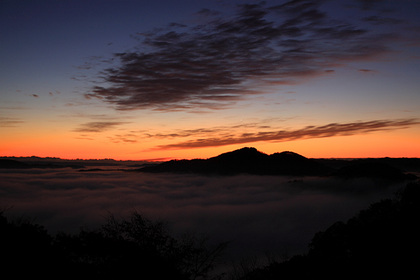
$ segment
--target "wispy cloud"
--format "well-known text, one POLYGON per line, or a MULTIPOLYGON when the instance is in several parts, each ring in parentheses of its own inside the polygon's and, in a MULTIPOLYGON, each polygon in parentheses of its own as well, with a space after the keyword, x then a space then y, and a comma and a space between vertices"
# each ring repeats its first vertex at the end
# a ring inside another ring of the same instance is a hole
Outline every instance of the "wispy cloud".
POLYGON ((123 124, 126 124, 126 122, 105 121, 104 121, 100 121, 96 122, 90 122, 82 124, 77 128, 73 131, 77 132, 81 132, 85 133, 90 132, 102 132, 123 124))
POLYGON ((301 139, 318 138, 359 134, 380 131, 400 129, 420 124, 419 119, 404 119, 402 120, 377 120, 360 122, 342 123, 332 123, 320 126, 308 126, 304 128, 296 130, 269 130, 254 132, 250 132, 240 134, 230 133, 223 136, 207 137, 197 138, 192 140, 159 146, 158 149, 181 149, 222 146, 236 144, 242 144, 262 141, 277 142, 281 142, 297 140, 301 139))
POLYGON ((24 123, 24 121, 20 119, 12 117, 4 117, 0 116, 0 127, 16 127, 23 123, 24 123))
MULTIPOLYGON (((119 62, 102 71, 100 75, 101 81, 106 85, 97 85, 87 94, 85 98, 99 98, 121 110, 143 109, 166 110, 189 110, 199 108, 219 109, 251 95, 262 93, 261 85, 292 84, 300 81, 302 77, 311 77, 330 71, 332 66, 343 65, 349 61, 370 59, 388 52, 388 42, 397 38, 393 35, 377 33, 366 24, 358 26, 343 19, 339 20, 335 19, 321 8, 322 1, 299 0, 284 2, 273 7, 263 3, 240 5, 234 15, 230 17, 205 9, 200 12, 201 18, 208 20, 193 26, 172 23, 169 27, 147 33, 138 34, 140 42, 139 46, 133 50, 115 54, 111 59, 119 62)), ((392 24, 396 22, 379 18, 368 14, 365 21, 386 24, 392 24)), ((366 13, 381 1, 359 1, 366 13)))
MULTIPOLYGON (((152 140, 157 142, 163 140, 173 142, 169 144, 155 146, 152 150, 171 149, 182 149, 212 147, 251 143, 264 141, 267 142, 281 142, 298 140, 303 139, 318 138, 362 134, 372 132, 401 129, 410 127, 420 125, 420 120, 414 119, 380 120, 360 121, 345 123, 332 123, 324 125, 313 125, 298 129, 281 129, 278 125, 280 120, 274 119, 272 120, 263 120, 255 122, 209 127, 201 127, 189 129, 175 129, 157 132, 152 130, 135 130, 118 133, 108 136, 109 141, 116 143, 138 143, 144 140, 148 141, 152 140)), ((73 131, 81 133, 80 139, 92 139, 88 133, 97 133, 107 131, 115 128, 121 125, 127 124, 127 122, 111 121, 96 121, 82 124, 73 131)))
POLYGON ((196 137, 212 135, 224 135, 228 134, 230 135, 236 131, 240 130, 243 131, 247 129, 257 130, 258 129, 265 129, 271 127, 260 123, 245 123, 247 124, 242 124, 227 126, 221 126, 205 128, 185 129, 177 129, 170 132, 163 132, 152 134, 154 133, 146 133, 145 136, 152 138, 160 138, 164 139, 169 138, 177 138, 192 137, 190 136, 196 137))
POLYGON ((137 143, 139 137, 135 134, 131 133, 127 133, 125 134, 117 134, 108 138, 111 142, 116 143, 137 143))
POLYGON ((362 19, 372 24, 379 25, 387 24, 391 24, 395 25, 396 24, 400 24, 404 21, 396 18, 389 17, 375 16, 368 16, 370 17, 366 17, 362 19))
POLYGON ((376 71, 371 69, 367 69, 363 68, 364 69, 360 69, 357 71, 364 73, 376 73, 376 71))

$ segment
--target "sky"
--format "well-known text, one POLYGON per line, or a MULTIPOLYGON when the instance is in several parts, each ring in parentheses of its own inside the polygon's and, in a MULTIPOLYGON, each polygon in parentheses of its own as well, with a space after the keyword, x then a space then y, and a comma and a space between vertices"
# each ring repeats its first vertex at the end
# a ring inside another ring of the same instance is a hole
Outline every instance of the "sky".
POLYGON ((248 145, 268 154, 289 150, 311 158, 400 157, 420 157, 420 17, 420 1, 412 0, 274 1, 181 0, 177 1, 91 0, 0 0, 0 156, 34 156, 67 158, 110 158, 122 160, 152 160, 206 158, 248 145))

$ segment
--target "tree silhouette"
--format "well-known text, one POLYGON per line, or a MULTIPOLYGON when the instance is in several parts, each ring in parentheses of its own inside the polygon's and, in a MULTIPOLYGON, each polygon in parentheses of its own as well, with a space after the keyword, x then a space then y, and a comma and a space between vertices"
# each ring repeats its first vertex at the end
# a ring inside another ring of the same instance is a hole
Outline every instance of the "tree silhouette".
POLYGON ((6 218, 1 210, 0 215, 0 241, 2 274, 17 277, 22 277, 30 275, 37 275, 45 277, 51 275, 50 266, 56 265, 56 258, 54 258, 54 250, 52 242, 52 238, 42 226, 35 224, 28 219, 22 218, 12 221, 6 218))
POLYGON ((43 227, 28 220, 10 221, 0 211, 0 237, 2 274, 20 277, 41 277, 45 279, 73 279, 77 277, 101 279, 130 278, 134 276, 145 279, 208 279, 217 259, 225 248, 226 242, 215 246, 210 246, 206 240, 193 236, 187 236, 180 238, 176 238, 170 233, 166 224, 159 221, 152 221, 135 212, 127 219, 117 219, 111 214, 106 222, 100 229, 92 230, 82 230, 77 234, 60 233, 52 238, 43 227))
POLYGON ((405 188, 398 192, 394 199, 386 199, 371 205, 368 209, 360 211, 357 215, 346 222, 337 222, 325 230, 316 234, 309 245, 309 252, 304 255, 295 256, 286 262, 272 264, 263 268, 256 269, 241 279, 255 280, 260 279, 266 280, 283 278, 290 279, 320 278, 325 279, 354 279, 358 277, 378 279, 394 277, 398 279, 404 279, 418 274, 418 255, 420 251, 420 182, 408 184, 405 188))

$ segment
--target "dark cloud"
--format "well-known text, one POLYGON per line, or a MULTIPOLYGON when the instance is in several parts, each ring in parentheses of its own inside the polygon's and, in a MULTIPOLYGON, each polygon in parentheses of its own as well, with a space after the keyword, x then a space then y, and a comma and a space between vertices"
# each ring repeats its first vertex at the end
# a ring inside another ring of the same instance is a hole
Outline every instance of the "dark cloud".
POLYGON ((82 124, 77 128, 73 131, 78 132, 101 132, 114 128, 114 127, 119 125, 126 124, 126 122, 106 121, 99 121, 97 122, 90 122, 82 124))
POLYGON ((207 147, 222 146, 234 144, 242 144, 263 141, 282 142, 303 139, 328 137, 348 135, 352 135, 371 132, 398 129, 405 128, 420 124, 420 121, 416 119, 405 119, 403 120, 377 120, 361 122, 343 123, 333 123, 321 126, 308 126, 302 129, 294 130, 270 130, 247 133, 243 133, 239 135, 233 133, 222 136, 208 137, 198 138, 194 140, 159 146, 160 149, 169 149, 167 148, 177 149, 207 147))
POLYGON ((54 96, 60 94, 61 94, 61 92, 57 90, 53 91, 55 92, 50 91, 49 94, 50 96, 54 96))
MULTIPOLYGON (((229 105, 250 95, 258 94, 264 92, 258 85, 292 84, 298 82, 303 77, 314 76, 330 70, 332 66, 343 65, 348 61, 373 58, 388 51, 387 43, 391 36, 380 34, 346 21, 333 19, 321 9, 321 1, 300 1, 287 1, 281 5, 271 6, 262 3, 240 5, 235 15, 230 17, 205 9, 199 12, 208 21, 192 26, 177 24, 147 33, 137 34, 141 43, 135 49, 116 54, 109 60, 120 61, 101 71, 100 79, 105 85, 97 85, 84 96, 99 98, 121 110, 142 109, 167 110, 189 110, 197 108, 207 108, 216 109, 229 105)), ((371 1, 362 1, 364 7, 371 7, 371 1)))
POLYGON ((374 73, 377 71, 370 69, 360 69, 357 71, 364 73, 374 73))
POLYGON ((357 0, 357 2, 361 5, 362 9, 367 10, 369 10, 375 8, 382 3, 386 2, 384 1, 386 0, 357 0))

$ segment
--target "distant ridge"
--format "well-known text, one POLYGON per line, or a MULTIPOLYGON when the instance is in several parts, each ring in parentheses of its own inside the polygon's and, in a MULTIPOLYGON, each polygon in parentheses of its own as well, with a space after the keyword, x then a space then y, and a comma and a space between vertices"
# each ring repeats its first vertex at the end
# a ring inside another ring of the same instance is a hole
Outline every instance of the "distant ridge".
POLYGON ((338 170, 333 173, 334 176, 346 179, 353 178, 372 178, 385 180, 389 181, 412 180, 416 179, 416 176, 412 174, 406 174, 396 167, 392 166, 387 163, 376 160, 364 159, 366 160, 357 160, 348 165, 338 169, 338 170))
POLYGON ((54 162, 46 161, 42 161, 42 158, 38 161, 28 161, 24 162, 21 160, 10 159, 6 159, 0 158, 0 169, 20 169, 41 168, 61 168, 70 167, 75 169, 84 167, 82 165, 72 164, 67 163, 66 161, 57 159, 56 158, 54 162))
POLYGON ((10 167, 10 169, 14 168, 19 169, 26 168, 30 168, 31 166, 27 164, 16 160, 8 159, 0 159, 0 168, 9 169, 10 167))
POLYGON ((175 173, 194 174, 217 175, 228 175, 243 174, 266 175, 313 176, 330 176, 343 179, 364 178, 378 179, 387 181, 404 180, 414 180, 418 177, 413 174, 408 174, 401 170, 401 166, 406 167, 410 167, 412 173, 420 173, 420 159, 396 159, 384 158, 380 159, 332 160, 324 159, 320 160, 307 158, 299 154, 290 151, 286 151, 269 155, 263 153, 252 147, 245 147, 240 149, 220 154, 220 155, 206 159, 180 160, 173 160, 154 165, 145 166, 136 170, 140 172, 159 173, 175 173))
POLYGON ((56 158, 24 157, 0 157, 0 170, 15 169, 25 170, 35 168, 47 169, 68 168, 76 169, 81 172, 100 172, 117 171, 163 173, 198 174, 209 175, 228 175, 243 174, 266 175, 307 176, 328 176, 342 179, 367 178, 380 182, 413 180, 420 179, 420 158, 388 158, 328 159, 310 159, 290 151, 279 152, 269 155, 259 151, 253 147, 245 147, 240 149, 224 153, 207 159, 174 160, 158 163, 143 161, 117 161, 112 159, 68 160, 56 158))
POLYGON ((145 166, 137 171, 156 173, 162 172, 177 173, 191 173, 208 174, 229 175, 240 174, 271 175, 328 175, 332 170, 328 167, 314 160, 305 157, 296 153, 287 151, 285 152, 268 155, 259 151, 253 147, 245 147, 240 149, 224 153, 217 156, 206 159, 180 160, 173 160, 153 166, 145 166))

